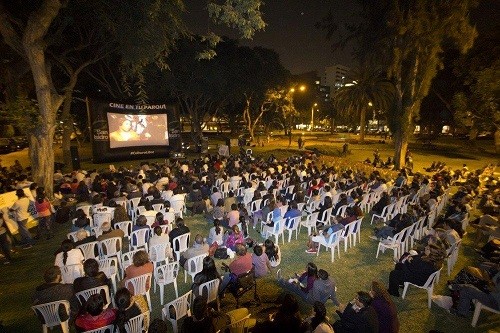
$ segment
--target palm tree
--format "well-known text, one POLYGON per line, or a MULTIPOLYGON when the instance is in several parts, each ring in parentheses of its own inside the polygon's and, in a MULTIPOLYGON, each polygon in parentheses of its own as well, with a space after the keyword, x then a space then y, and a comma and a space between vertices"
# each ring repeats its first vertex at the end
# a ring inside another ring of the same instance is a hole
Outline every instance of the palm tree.
POLYGON ((388 108, 394 96, 394 85, 385 78, 381 70, 369 65, 364 65, 353 71, 353 79, 352 83, 348 83, 336 91, 333 97, 333 101, 340 114, 346 114, 352 116, 359 116, 360 130, 360 142, 364 142, 366 122, 366 112, 369 107, 374 108, 374 110, 384 110, 388 108))

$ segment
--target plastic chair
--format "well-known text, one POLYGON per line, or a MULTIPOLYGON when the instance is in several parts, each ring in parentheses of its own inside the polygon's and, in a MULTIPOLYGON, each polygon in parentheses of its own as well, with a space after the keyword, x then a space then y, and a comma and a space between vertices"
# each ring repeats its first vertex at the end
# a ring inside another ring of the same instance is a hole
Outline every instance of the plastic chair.
POLYGON ((288 232, 288 243, 289 241, 290 243, 293 232, 295 231, 296 237, 296 241, 298 238, 298 233, 300 225, 301 220, 301 216, 297 216, 297 217, 289 219, 288 223, 288 227, 285 222, 285 230, 289 231, 288 232), (291 228, 290 226, 291 224, 291 228))
POLYGON ((405 229, 403 229, 403 230, 396 234, 392 237, 387 237, 389 238, 379 241, 376 256, 378 259, 379 251, 385 252, 385 249, 390 249, 394 251, 394 261, 396 261, 397 262, 402 253, 401 254, 402 248, 402 239, 404 235, 405 231, 405 229))
POLYGON ((178 260, 180 259, 180 254, 188 249, 188 246, 190 237, 190 233, 186 233, 174 238, 172 242, 172 246, 175 253, 175 259, 178 260))
POLYGON ((217 309, 218 311, 220 308, 220 301, 218 295, 219 289, 220 279, 216 279, 209 281, 202 284, 198 287, 198 295, 202 295, 206 296, 207 300, 207 304, 211 302, 216 301, 217 309))
POLYGON ((93 227, 96 227, 100 229, 102 225, 104 222, 108 222, 110 223, 112 219, 112 215, 110 213, 104 212, 100 212, 102 213, 97 213, 93 214, 93 227))
POLYGON ((447 273, 449 277, 458 258, 458 255, 461 244, 461 240, 451 246, 447 254, 446 260, 447 266, 447 273))
POLYGON ((150 259, 154 264, 155 267, 159 266, 162 262, 168 263, 170 258, 172 258, 172 250, 168 241, 167 243, 157 244, 153 246, 149 249, 149 255, 150 259))
POLYGON ((127 200, 127 211, 132 220, 135 220, 136 216, 136 209, 138 206, 140 202, 141 198, 134 198, 127 200))
POLYGON ((389 220, 390 213, 393 208, 395 204, 391 204, 384 207, 380 215, 374 213, 372 216, 370 224, 373 224, 375 218, 379 218, 386 222, 389 220))
POLYGON ((412 285, 418 288, 425 289, 427 290, 428 298, 428 308, 430 309, 431 307, 433 291, 434 286, 436 278, 436 276, 440 273, 441 269, 440 269, 430 275, 425 283, 425 284, 420 286, 409 282, 404 282, 404 287, 402 295, 402 299, 404 299, 409 285, 412 285))
POLYGON ((475 298, 473 301, 475 308, 473 315, 473 318, 471 324, 472 327, 476 327, 477 321, 478 321, 481 310, 484 310, 492 312, 496 314, 500 314, 500 310, 495 309, 486 306, 477 300, 475 298))
POLYGON ((123 221, 121 222, 116 222, 113 227, 115 229, 119 229, 123 231, 124 233, 124 237, 127 237, 130 241, 130 235, 132 232, 132 221, 123 221))
POLYGON ((340 258, 340 251, 339 247, 340 241, 341 236, 344 231, 345 230, 338 230, 330 235, 326 241, 323 236, 318 243, 317 253, 317 257, 319 254, 321 245, 325 246, 326 250, 330 249, 331 251, 331 262, 334 262, 334 258, 335 248, 337 248, 338 255, 340 258))
POLYGON ((129 288, 129 285, 132 285, 134 289, 134 295, 145 295, 149 306, 149 310, 152 311, 151 301, 150 296, 150 289, 152 282, 152 275, 153 274, 149 273, 147 274, 143 274, 139 276, 129 279, 126 282, 125 287, 129 288), (148 287, 148 283, 149 281, 149 285, 148 287))
POLYGON ((191 312, 190 310, 192 298, 192 291, 190 290, 185 294, 168 303, 163 307, 162 312, 162 320, 168 320, 172 325, 174 333, 178 333, 178 327, 177 322, 182 318, 186 316, 191 316, 191 312), (171 317, 170 307, 173 309, 172 314, 175 317, 171 317))
POLYGON ((145 318, 144 314, 141 314, 137 316, 129 319, 125 324, 125 331, 128 333, 138 333, 147 332, 147 327, 145 327, 145 318))
POLYGON ((184 279, 185 284, 187 281, 187 275, 191 276, 193 282, 194 280, 194 276, 198 273, 203 269, 203 259, 208 256, 208 252, 188 259, 185 263, 185 267, 188 268, 185 270, 184 279))
POLYGON ((230 333, 244 333, 248 332, 250 328, 248 324, 251 314, 248 314, 243 318, 234 322, 233 322, 226 327, 229 329, 230 333))
POLYGON ((104 259, 99 259, 99 270, 103 272, 112 282, 114 292, 116 292, 117 275, 119 272, 118 263, 118 259, 116 258, 108 258, 104 259))
POLYGON ((356 225, 356 221, 354 221, 347 224, 344 229, 344 233, 340 235, 340 241, 343 241, 344 243, 344 252, 347 252, 347 244, 349 241, 349 246, 352 247, 352 241, 354 230, 356 225))
POLYGON ((130 241, 131 250, 136 250, 140 248, 144 248, 147 253, 148 251, 148 241, 151 233, 151 229, 149 227, 147 228, 143 228, 133 231, 130 236, 130 241))
POLYGON ((91 242, 79 245, 75 248, 77 248, 81 249, 84 255, 85 259, 85 260, 90 259, 96 259, 96 251, 98 254, 98 242, 96 241, 92 242, 91 242))
POLYGON ((99 241, 98 245, 99 249, 99 257, 104 258, 117 257, 120 264, 120 262, 122 245, 122 241, 121 237, 114 237, 106 239, 99 241))
MULTIPOLYGON (((319 212, 313 212, 312 214, 308 214, 305 221, 301 221, 300 224, 301 227, 306 227, 308 230, 308 235, 311 235, 311 231, 313 228, 316 233, 317 231, 316 224, 318 213, 319 212)), ((298 231, 300 234, 300 229, 298 231)))
POLYGON ((353 246, 356 246, 356 243, 359 242, 360 244, 361 240, 361 226, 363 218, 361 217, 355 221, 356 225, 355 223, 354 229, 352 234, 353 240, 353 246))
POLYGON ((133 255, 140 250, 131 250, 133 251, 129 251, 122 254, 120 259, 120 263, 122 271, 122 276, 125 276, 125 271, 127 267, 133 264, 133 255))
POLYGON ((168 263, 164 265, 159 266, 155 268, 154 277, 155 283, 154 292, 156 292, 156 285, 159 285, 161 305, 165 304, 164 303, 164 286, 172 283, 174 287, 176 298, 178 297, 177 279, 179 268, 179 262, 171 262, 173 263, 168 263))
POLYGON ((162 204, 153 204, 152 207, 154 211, 159 212, 162 210, 163 210, 164 205, 162 204))
POLYGON ((60 266, 61 271, 62 283, 69 284, 73 284, 73 283, 76 278, 84 276, 83 265, 81 264, 75 264, 73 265, 65 265, 61 267, 60 266))
POLYGON ((87 289, 74 294, 80 303, 80 305, 84 306, 84 305, 90 296, 96 294, 104 294, 105 298, 105 303, 104 307, 107 308, 112 301, 110 294, 109 287, 105 285, 97 287, 87 289))
POLYGON ((175 215, 181 217, 179 218, 183 218, 183 213, 184 213, 186 208, 185 203, 186 202, 182 199, 183 200, 174 200, 170 201, 171 206, 171 210, 173 211, 175 215))
POLYGON ((170 223, 168 224, 173 224, 175 221, 175 213, 174 213, 170 211, 166 212, 163 213, 164 217, 164 220, 166 220, 170 223))
POLYGON ((62 300, 63 301, 58 301, 32 306, 33 311, 37 314, 41 314, 44 319, 45 324, 42 324, 43 330, 44 333, 48 333, 48 328, 51 328, 60 325, 63 333, 69 333, 69 323, 68 325, 70 305, 68 301, 62 300), (59 314, 59 310, 60 306, 64 306, 65 310, 68 315, 68 319, 62 322, 59 314))
MULTIPOLYGON (((73 242, 77 242, 78 240, 76 235, 78 231, 73 232, 67 233, 67 238, 73 241, 73 242)), ((89 232, 85 230, 88 238, 89 235, 90 237, 90 233, 89 232)))

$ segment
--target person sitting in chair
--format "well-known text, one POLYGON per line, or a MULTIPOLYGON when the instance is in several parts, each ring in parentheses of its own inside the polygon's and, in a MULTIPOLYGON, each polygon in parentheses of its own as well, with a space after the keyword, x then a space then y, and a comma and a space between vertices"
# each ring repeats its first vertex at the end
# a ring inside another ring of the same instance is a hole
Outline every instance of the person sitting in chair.
POLYGON ((228 265, 224 263, 222 264, 224 269, 227 271, 224 275, 221 284, 219 288, 219 294, 223 295, 225 290, 230 283, 236 282, 238 276, 247 272, 252 269, 252 258, 251 254, 247 252, 245 245, 241 244, 236 244, 236 258, 228 265))

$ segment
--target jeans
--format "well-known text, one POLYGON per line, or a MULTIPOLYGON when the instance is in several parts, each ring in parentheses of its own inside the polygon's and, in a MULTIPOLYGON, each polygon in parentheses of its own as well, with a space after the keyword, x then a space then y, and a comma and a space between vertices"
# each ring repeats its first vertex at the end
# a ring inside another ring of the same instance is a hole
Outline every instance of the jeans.
POLYGON ((468 315, 470 307, 470 303, 473 299, 477 299, 480 302, 486 306, 491 308, 498 309, 499 305, 491 294, 488 294, 480 290, 474 286, 469 284, 459 285, 459 301, 457 307, 457 312, 462 315, 468 315))
POLYGON ((46 233, 48 238, 49 237, 51 236, 51 227, 52 215, 45 217, 39 217, 38 219, 38 223, 37 236, 41 238, 44 233, 46 233))
POLYGON ((27 226, 28 219, 23 219, 25 220, 17 221, 21 238, 21 244, 25 245, 28 244, 32 244, 33 242, 31 235, 27 226))
POLYGON ((0 234, 0 246, 3 253, 8 262, 12 260, 10 253, 11 255, 11 245, 9 237, 7 233, 8 232, 4 232, 6 233, 0 234))

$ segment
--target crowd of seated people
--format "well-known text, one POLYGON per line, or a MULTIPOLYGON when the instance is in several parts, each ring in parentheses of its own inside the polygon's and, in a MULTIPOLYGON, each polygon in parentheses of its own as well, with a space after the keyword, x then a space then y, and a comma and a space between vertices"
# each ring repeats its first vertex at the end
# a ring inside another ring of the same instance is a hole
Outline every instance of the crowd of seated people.
MULTIPOLYGON (((250 251, 246 248, 247 226, 254 227, 260 223, 264 223, 264 236, 268 236, 275 223, 284 218, 288 222, 296 213, 298 204, 314 207, 320 221, 328 209, 332 208, 331 225, 325 226, 321 232, 331 233, 362 216, 360 204, 366 193, 380 193, 370 213, 382 214, 383 208, 404 196, 418 196, 418 208, 395 216, 390 220, 386 234, 392 235, 406 225, 412 223, 425 212, 432 211, 446 191, 448 186, 458 179, 463 180, 464 191, 459 193, 445 213, 446 220, 436 232, 439 237, 451 241, 456 240, 456 222, 462 221, 468 210, 469 197, 481 192, 480 187, 485 182, 477 182, 483 175, 477 172, 463 173, 457 178, 443 166, 436 170, 436 174, 430 177, 416 173, 410 178, 404 169, 399 173, 358 164, 354 166, 337 167, 317 164, 307 156, 289 158, 285 161, 268 161, 258 158, 248 159, 244 156, 217 157, 208 155, 189 161, 177 160, 162 164, 143 164, 139 170, 132 170, 124 167, 102 171, 92 170, 87 171, 79 170, 69 175, 57 175, 55 192, 62 195, 61 202, 75 204, 76 212, 70 217, 77 219, 71 225, 74 231, 86 230, 86 238, 81 231, 79 241, 95 236, 98 242, 117 236, 123 240, 122 247, 128 247, 124 232, 115 226, 119 222, 132 221, 132 230, 152 228, 150 244, 156 239, 169 240, 172 247, 174 237, 190 232, 183 219, 166 221, 161 215, 174 211, 170 208, 172 201, 180 198, 187 203, 183 214, 206 216, 208 226, 213 226, 213 231, 207 227, 206 234, 209 240, 203 240, 203 235, 198 235, 190 240, 190 244, 202 244, 205 248, 215 244, 219 247, 227 247, 236 252, 236 260, 249 257, 245 262, 260 264, 262 276, 270 273, 269 261, 279 255, 275 245, 268 244, 268 239, 259 251, 259 245, 250 251), (92 228, 92 216, 80 208, 89 205, 112 208, 112 221, 102 223, 98 229, 92 228), (139 199, 138 207, 144 207, 132 214, 120 203, 135 198, 139 199), (262 200, 255 213, 250 211, 251 203, 262 200), (155 219, 152 226, 146 216, 152 213, 155 219), (429 190, 421 195, 417 192, 424 186, 429 190), (154 210, 152 205, 163 205, 161 211, 154 210), (288 204, 287 210, 279 209, 288 204), (267 219, 268 213, 272 213, 271 218, 267 219), (349 206, 342 213, 343 206, 349 206), (393 184, 396 188, 388 191, 393 184), (247 250, 243 255, 242 246, 247 250), (292 185, 292 191, 286 191, 292 185)), ((64 266, 75 257, 78 264, 84 261, 71 251, 79 249, 63 246, 57 263, 64 266)), ((420 255, 409 257, 403 264, 428 260, 424 250, 420 255)), ((321 322, 321 308, 317 308, 317 317, 314 322, 321 322)), ((147 261, 133 267, 143 268, 151 263, 147 261)), ((324 279, 318 275, 318 281, 332 281, 325 270, 328 276, 324 279)), ((389 283, 392 294, 396 294, 394 286, 389 283)), ((176 259, 189 257, 189 252, 176 259)), ((495 207, 490 201, 486 206, 495 207)))

